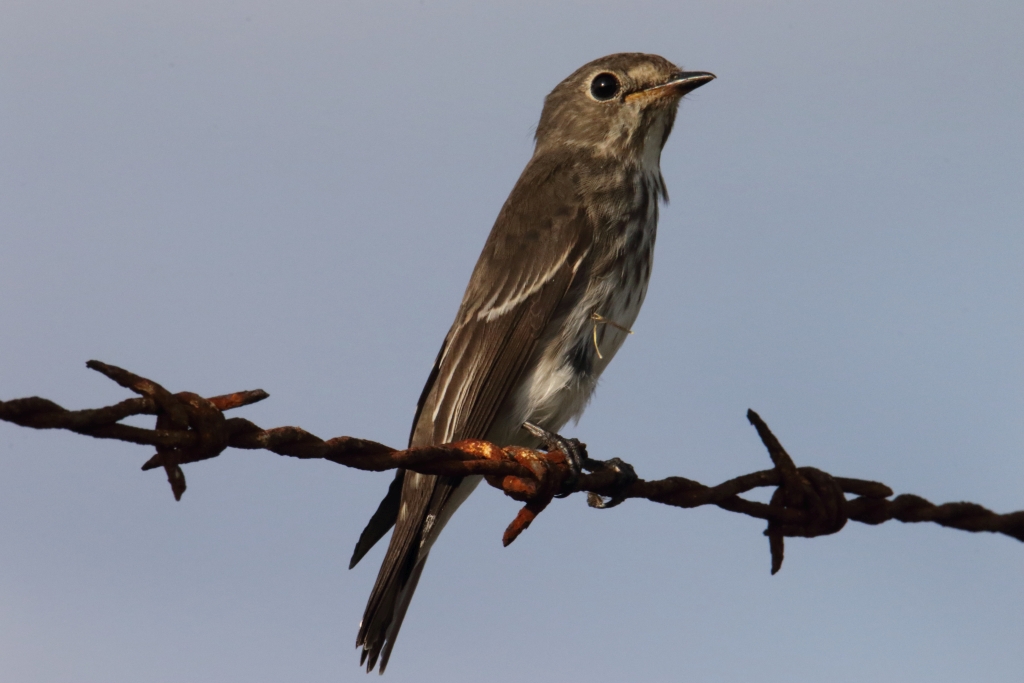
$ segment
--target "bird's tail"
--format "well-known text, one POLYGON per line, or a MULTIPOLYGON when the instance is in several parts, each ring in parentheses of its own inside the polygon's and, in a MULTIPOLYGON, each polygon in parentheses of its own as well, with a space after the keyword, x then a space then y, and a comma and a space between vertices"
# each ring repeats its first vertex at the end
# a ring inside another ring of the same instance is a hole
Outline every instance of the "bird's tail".
POLYGON ((402 563, 411 565, 407 570, 398 572, 386 572, 387 562, 382 568, 369 599, 360 626, 356 646, 362 648, 360 664, 365 663, 367 672, 371 672, 379 661, 379 673, 384 674, 391 652, 428 556, 418 557, 418 543, 408 553, 409 561, 402 563))
POLYGON ((361 663, 367 663, 367 672, 372 671, 379 661, 379 672, 383 673, 427 558, 429 547, 424 547, 423 538, 429 531, 424 524, 430 508, 437 477, 407 472, 403 484, 403 499, 385 557, 367 603, 357 636, 356 646, 362 648, 361 663))
POLYGON ((361 663, 367 663, 368 673, 379 662, 379 671, 383 673, 427 558, 431 545, 454 511, 475 487, 481 477, 443 477, 407 472, 402 485, 402 496, 389 546, 360 623, 356 646, 362 648, 361 663))

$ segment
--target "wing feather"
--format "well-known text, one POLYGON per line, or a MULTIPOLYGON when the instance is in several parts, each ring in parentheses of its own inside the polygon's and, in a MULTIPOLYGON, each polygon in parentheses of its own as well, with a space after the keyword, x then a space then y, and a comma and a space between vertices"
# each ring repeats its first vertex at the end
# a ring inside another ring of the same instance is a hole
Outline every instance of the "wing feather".
POLYGON ((414 426, 411 445, 444 443, 467 438, 485 438, 497 411, 530 360, 534 346, 558 310, 575 276, 578 264, 593 245, 593 226, 578 200, 569 165, 541 159, 528 166, 498 218, 472 276, 458 314, 439 358, 436 375, 425 393, 423 403, 414 426))

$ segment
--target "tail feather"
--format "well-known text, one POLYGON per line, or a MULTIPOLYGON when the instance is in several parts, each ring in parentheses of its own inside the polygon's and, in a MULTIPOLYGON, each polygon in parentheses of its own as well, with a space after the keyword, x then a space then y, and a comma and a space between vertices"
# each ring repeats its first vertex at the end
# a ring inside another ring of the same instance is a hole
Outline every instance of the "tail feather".
POLYGON ((362 558, 394 525, 397 519, 402 488, 404 480, 405 469, 398 469, 386 495, 369 521, 356 544, 348 569, 353 569, 362 558))
POLYGON ((372 671, 382 654, 381 669, 385 667, 426 558, 426 553, 422 551, 423 523, 436 479, 430 476, 413 473, 404 477, 404 485, 413 501, 405 501, 405 510, 400 512, 388 548, 366 606, 357 637, 356 646, 362 648, 361 660, 367 662, 367 672, 372 671))
POLYGON ((385 641, 380 653, 379 673, 383 674, 388 663, 395 642, 426 562, 426 554, 416 565, 406 584, 400 592, 394 607, 391 622, 387 629, 385 641))
POLYGON ((362 648, 361 663, 366 663, 368 673, 380 662, 380 672, 384 670, 426 561, 430 546, 454 510, 475 486, 480 478, 443 477, 407 472, 403 479, 401 501, 388 549, 367 603, 357 637, 356 646, 362 648))
MULTIPOLYGON (((386 577, 383 583, 379 579, 373 590, 361 623, 356 645, 362 648, 360 664, 366 663, 369 674, 380 660, 379 673, 384 673, 394 644, 415 590, 427 558, 423 557, 414 562, 410 570, 386 577)), ((416 560, 414 552, 411 557, 416 560)))
POLYGON ((368 658, 367 672, 373 671, 381 652, 395 634, 390 627, 394 619, 395 607, 408 584, 408 580, 415 570, 416 551, 411 548, 400 561, 391 563, 384 562, 366 606, 357 637, 356 646, 362 648, 361 663, 368 658))

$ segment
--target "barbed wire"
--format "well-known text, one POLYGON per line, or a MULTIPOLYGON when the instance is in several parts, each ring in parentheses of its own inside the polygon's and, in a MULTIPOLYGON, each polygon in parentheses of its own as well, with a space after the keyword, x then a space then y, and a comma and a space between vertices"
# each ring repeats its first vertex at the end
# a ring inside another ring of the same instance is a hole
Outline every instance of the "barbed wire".
POLYGON ((834 476, 813 467, 798 467, 759 415, 750 409, 746 417, 756 429, 773 463, 773 468, 743 475, 711 487, 680 476, 648 481, 637 477, 632 466, 617 459, 602 461, 588 458, 584 445, 573 441, 582 451, 585 473, 573 472, 562 448, 542 451, 472 439, 441 445, 398 450, 374 441, 345 436, 324 440, 296 426, 264 429, 243 418, 226 418, 224 412, 266 399, 270 395, 259 389, 206 398, 190 392, 172 393, 155 382, 118 367, 91 360, 86 365, 140 396, 107 407, 72 411, 39 396, 0 402, 0 419, 35 429, 63 429, 93 437, 154 446, 157 452, 142 467, 143 471, 163 467, 177 501, 187 489, 182 465, 215 457, 228 448, 269 450, 280 455, 305 459, 323 459, 360 470, 377 471, 400 468, 427 474, 453 476, 482 475, 490 485, 525 505, 504 532, 503 542, 507 547, 556 497, 584 491, 591 507, 606 509, 634 498, 687 509, 712 504, 722 509, 766 520, 773 575, 782 567, 785 537, 814 537, 839 532, 849 519, 874 526, 893 519, 903 522, 929 522, 966 531, 1000 533, 1024 542, 1024 510, 1000 515, 976 503, 956 502, 937 505, 911 493, 893 497, 893 490, 879 482, 834 476), (154 430, 122 424, 122 419, 139 415, 156 415, 154 430), (750 500, 739 495, 763 487, 776 487, 769 504, 750 500))

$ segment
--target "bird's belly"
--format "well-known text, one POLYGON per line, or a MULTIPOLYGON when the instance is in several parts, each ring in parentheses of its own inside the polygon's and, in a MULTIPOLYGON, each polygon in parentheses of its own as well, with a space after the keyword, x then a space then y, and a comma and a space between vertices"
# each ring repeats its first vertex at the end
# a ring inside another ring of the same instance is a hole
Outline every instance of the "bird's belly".
POLYGON ((584 296, 582 301, 557 329, 550 332, 560 340, 558 344, 540 345, 547 351, 535 357, 510 396, 511 409, 498 411, 499 416, 488 435, 488 440, 503 445, 538 446, 538 441, 522 429, 522 423, 528 421, 551 431, 557 431, 572 419, 578 420, 589 402, 602 373, 630 333, 646 294, 647 278, 635 278, 625 284, 615 279, 595 286, 584 296))

